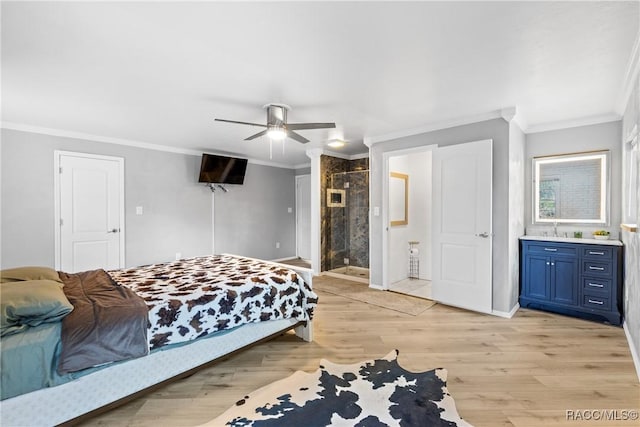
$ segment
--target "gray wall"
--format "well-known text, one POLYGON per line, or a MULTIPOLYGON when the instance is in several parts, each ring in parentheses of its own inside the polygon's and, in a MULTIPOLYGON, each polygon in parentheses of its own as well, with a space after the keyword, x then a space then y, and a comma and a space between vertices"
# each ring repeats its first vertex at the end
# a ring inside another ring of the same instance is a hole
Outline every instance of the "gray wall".
MULTIPOLYGON (((533 230, 532 223, 532 157, 589 151, 610 150, 610 174, 611 180, 610 187, 611 191, 610 204, 610 225, 606 227, 617 239, 621 217, 621 184, 621 173, 622 169, 621 152, 621 121, 606 123, 530 134, 526 134, 525 190, 525 225, 533 230)), ((604 228, 600 226, 566 225, 568 226, 558 226, 559 231, 579 229, 585 232, 585 236, 594 230, 604 228)))
MULTIPOLYGON (((383 153, 423 146, 432 145, 444 146, 488 139, 493 139, 493 231, 494 235, 493 246, 493 310, 508 312, 517 304, 518 283, 511 280, 509 268, 509 241, 514 239, 509 233, 509 123, 500 118, 421 134, 378 143, 372 146, 370 151, 371 207, 382 207, 383 171, 383 153)), ((382 216, 371 216, 371 259, 370 272, 372 286, 382 286, 382 216)))
POLYGON ((295 174, 296 176, 303 175, 310 175, 311 173, 311 167, 309 166, 307 167, 306 167, 295 169, 295 174))
POLYGON ((273 259, 292 258, 296 255, 295 236, 295 170, 253 164, 249 163, 243 186, 226 186, 231 190, 227 193, 216 191, 215 196, 215 253, 231 253, 264 259, 273 259), (280 242, 280 247, 276 249, 276 242, 280 242), (287 212, 290 207, 292 212, 287 212))
MULTIPOLYGON (((126 266, 173 260, 178 251, 185 257, 203 255, 212 253, 212 203, 210 190, 197 182, 200 156, 173 153, 83 140, 2 129, 1 150, 1 252, 0 267, 5 268, 21 265, 44 265, 54 267, 54 150, 62 150, 123 157, 125 161, 125 190, 126 266), (141 217, 135 214, 136 205, 145 208, 141 217)), ((249 164, 245 187, 234 186, 216 206, 216 212, 221 211, 216 219, 216 252, 219 248, 229 252, 271 259, 295 253, 293 213, 278 221, 273 219, 281 210, 282 202, 292 207, 295 195, 293 171, 249 164), (268 250, 268 244, 260 242, 267 223, 270 230, 282 237, 280 250, 268 250), (245 198, 252 200, 250 209, 246 209, 248 203, 241 200, 245 198), (286 202, 282 200, 282 193, 287 193, 286 202), (234 230, 238 233, 229 233, 224 230, 234 230)))

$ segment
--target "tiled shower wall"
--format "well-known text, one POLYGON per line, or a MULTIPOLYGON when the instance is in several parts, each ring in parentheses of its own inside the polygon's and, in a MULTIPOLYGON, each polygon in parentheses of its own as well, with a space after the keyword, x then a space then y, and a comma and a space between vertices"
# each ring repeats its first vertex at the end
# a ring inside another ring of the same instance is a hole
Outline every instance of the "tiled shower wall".
POLYGON ((343 260, 349 257, 349 265, 369 268, 369 190, 368 159, 347 160, 329 156, 321 155, 321 270, 325 271, 345 265, 343 260), (345 207, 327 207, 327 189, 344 189, 346 193, 345 207), (344 188, 345 181, 349 181, 349 188, 344 188), (356 172, 361 172, 344 174, 340 172, 356 172))

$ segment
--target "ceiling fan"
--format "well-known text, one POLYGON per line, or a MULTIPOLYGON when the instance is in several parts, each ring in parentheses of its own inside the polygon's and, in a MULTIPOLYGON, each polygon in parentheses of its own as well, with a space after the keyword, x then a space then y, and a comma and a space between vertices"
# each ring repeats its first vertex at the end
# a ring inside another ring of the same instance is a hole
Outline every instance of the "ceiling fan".
POLYGON ((265 135, 275 140, 282 140, 288 137, 293 139, 301 143, 306 143, 310 141, 294 131, 297 130, 303 130, 329 128, 336 128, 335 123, 287 123, 287 113, 291 108, 284 104, 271 103, 263 106, 267 112, 267 124, 262 124, 254 123, 230 120, 216 118, 217 121, 263 127, 266 129, 248 137, 244 140, 251 140, 265 135))

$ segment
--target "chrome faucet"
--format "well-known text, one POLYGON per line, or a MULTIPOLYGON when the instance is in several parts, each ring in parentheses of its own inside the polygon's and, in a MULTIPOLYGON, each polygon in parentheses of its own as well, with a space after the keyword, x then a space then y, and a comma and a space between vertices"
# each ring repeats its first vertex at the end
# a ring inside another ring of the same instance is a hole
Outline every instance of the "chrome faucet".
POLYGON ((553 226, 553 235, 554 237, 558 237, 557 226, 557 221, 554 221, 553 226))

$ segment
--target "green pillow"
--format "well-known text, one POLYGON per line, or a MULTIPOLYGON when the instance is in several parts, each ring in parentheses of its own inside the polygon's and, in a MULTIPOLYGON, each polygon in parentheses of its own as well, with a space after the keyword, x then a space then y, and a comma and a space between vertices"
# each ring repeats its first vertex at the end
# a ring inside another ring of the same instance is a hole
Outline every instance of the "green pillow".
POLYGON ((72 311, 73 307, 62 290, 63 284, 50 280, 31 280, 33 281, 8 282, 0 284, 0 336, 15 334, 32 326, 37 326, 41 324, 59 321, 72 311))
POLYGON ((62 283, 57 271, 48 267, 28 266, 30 267, 23 267, 1 270, 0 273, 0 283, 34 280, 51 280, 62 283))

